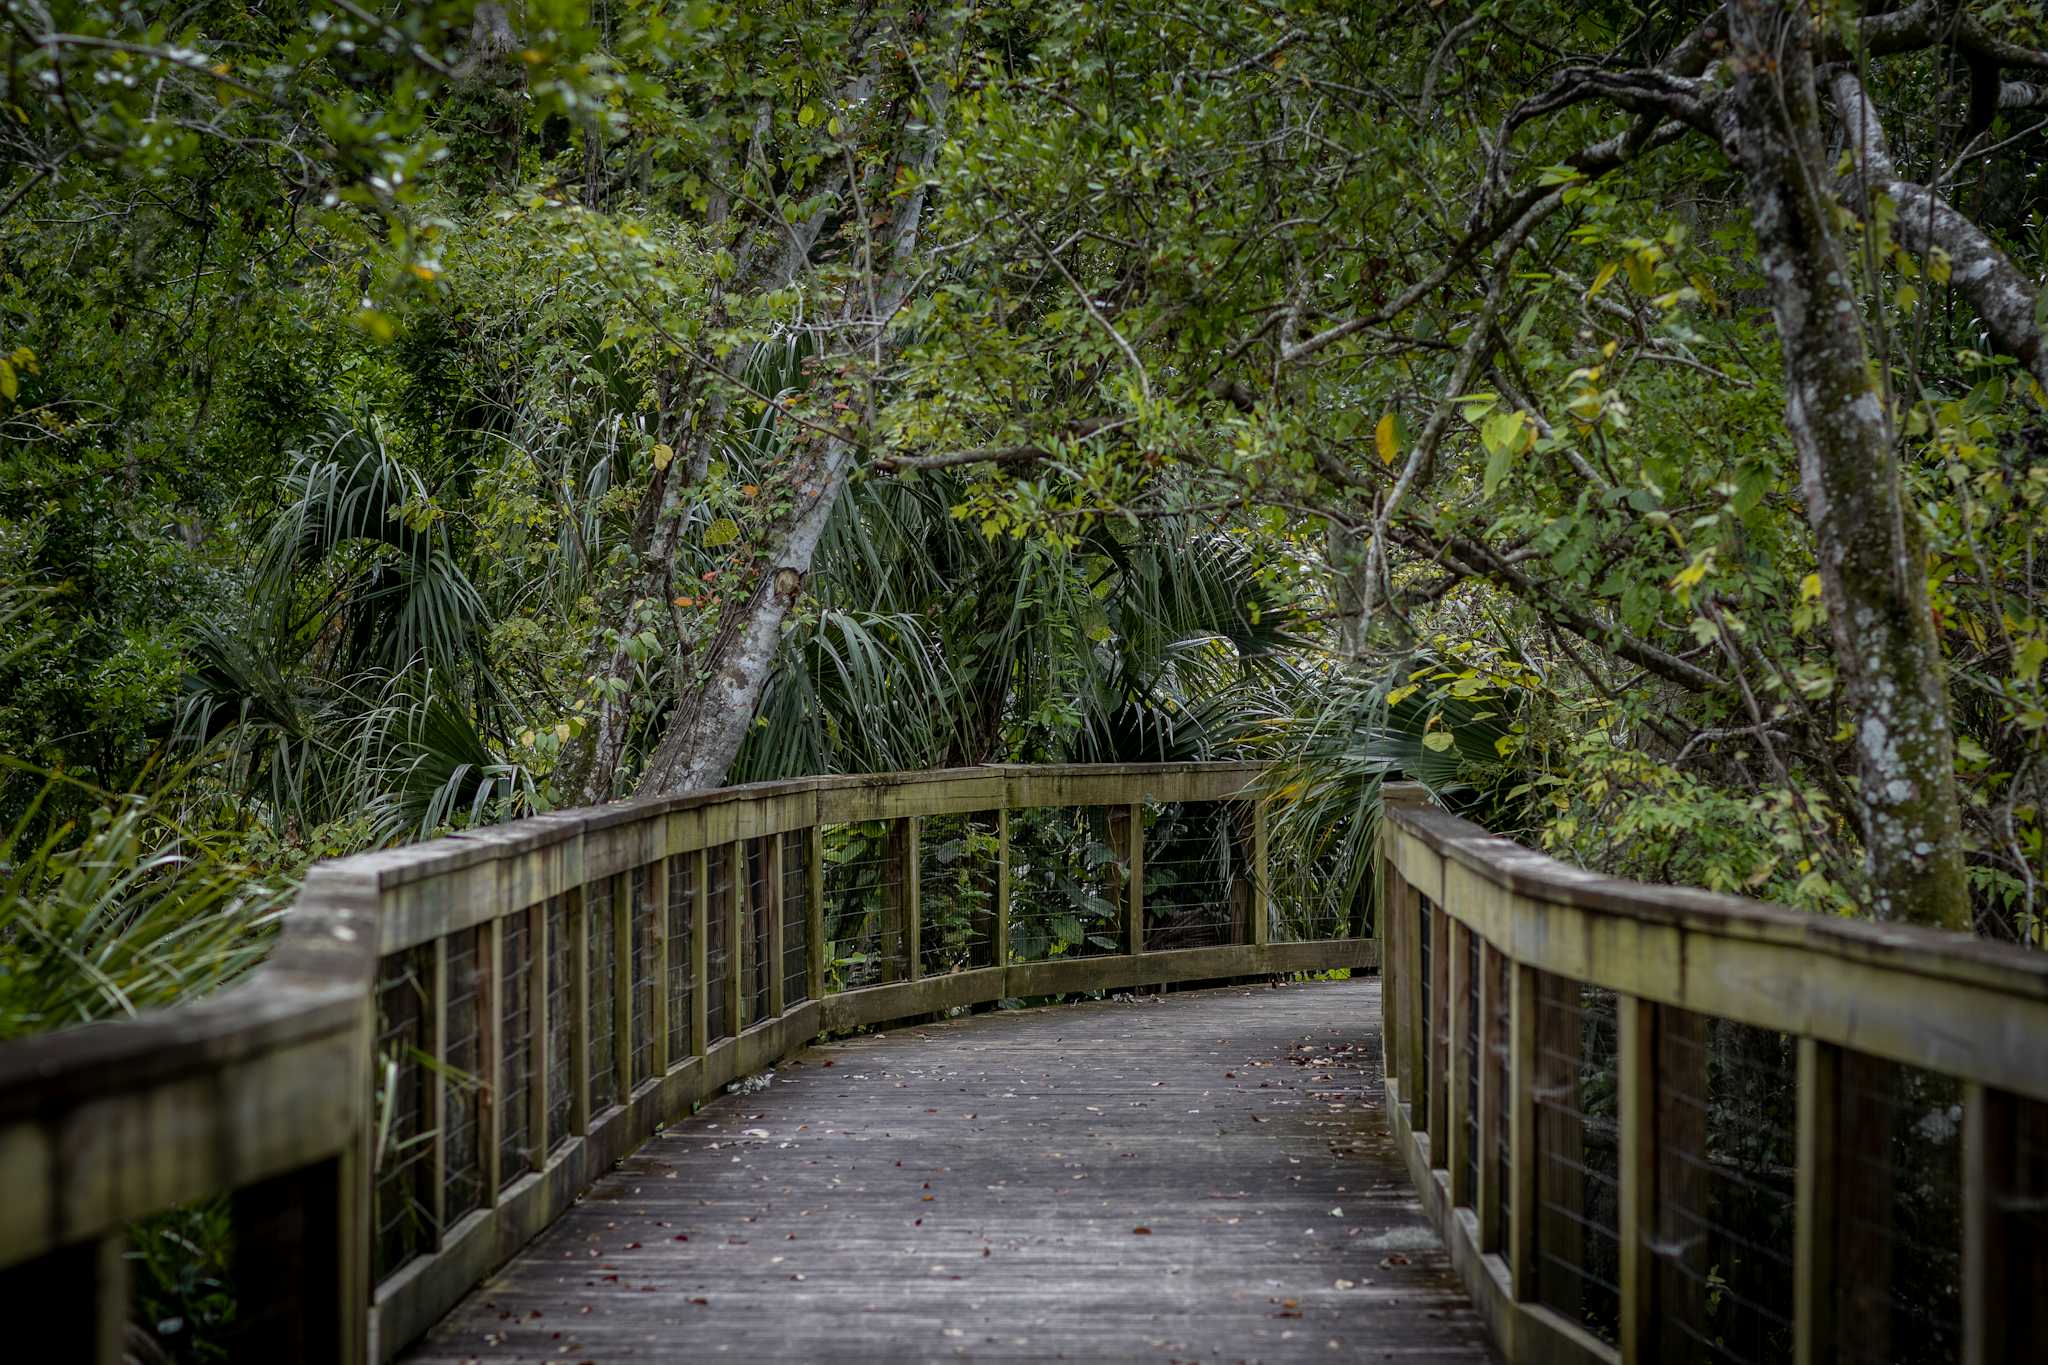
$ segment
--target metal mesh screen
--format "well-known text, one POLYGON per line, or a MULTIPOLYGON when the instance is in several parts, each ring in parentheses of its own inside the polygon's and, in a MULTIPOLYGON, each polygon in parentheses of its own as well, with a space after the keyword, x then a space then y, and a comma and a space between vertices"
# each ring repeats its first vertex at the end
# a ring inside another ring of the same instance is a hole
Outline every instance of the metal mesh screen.
POLYGON ((428 1084, 431 1072, 424 1063, 431 1012, 428 989, 431 958, 418 948, 384 956, 379 969, 377 1060, 380 1141, 374 1197, 376 1226, 375 1275, 379 1282, 432 1245, 431 1211, 425 1201, 431 1176, 428 1084))
POLYGON ((1269 848, 1270 897, 1269 902, 1270 939, 1274 942, 1320 941, 1372 936, 1378 889, 1377 833, 1348 818, 1319 826, 1309 835, 1280 830, 1269 848))
POLYGON ((480 1104, 482 1093, 481 1031, 488 1007, 481 955, 485 930, 470 929, 447 936, 444 1061, 445 1065, 445 1216, 450 1226, 482 1204, 484 1179, 480 1143, 480 1104))
POLYGON ((1244 803, 1190 802, 1147 805, 1144 809, 1144 943, 1147 950, 1223 946, 1247 941, 1246 928, 1251 907, 1251 811, 1244 803))
POLYGON ((892 979, 894 954, 901 951, 901 934, 893 926, 902 909, 906 889, 903 876, 901 826, 894 820, 827 826, 823 832, 826 952, 829 989, 852 990, 892 979))
POLYGON ((704 851, 707 864, 706 975, 707 1044, 732 1036, 734 1031, 729 994, 728 966, 733 949, 731 923, 734 889, 732 845, 721 844, 704 851))
POLYGON ((772 988, 778 893, 774 837, 764 836, 746 840, 744 845, 747 885, 745 925, 747 933, 743 962, 743 979, 746 984, 747 1010, 745 1024, 752 1025, 772 1015, 772 988))
POLYGON ((589 940, 589 1058, 591 1115, 596 1116, 619 1102, 617 1029, 615 1005, 619 946, 616 933, 615 896, 616 876, 601 879, 586 890, 586 917, 589 940))
POLYGON ((573 1057, 574 1029, 572 983, 574 948, 570 912, 565 898, 555 897, 545 907, 547 978, 547 1003, 548 1144, 550 1152, 570 1139, 575 1099, 575 1081, 573 1057))
POLYGON ((666 987, 669 996, 668 1029, 668 1055, 672 1064, 691 1055, 694 994, 693 945, 694 905, 700 853, 672 856, 668 872, 668 966, 666 987))
POLYGON ((1129 867, 1128 813, 1122 808, 1055 808, 1014 810, 1010 817, 1012 879, 1010 941, 1013 960, 1023 962, 1112 954, 1123 951, 1122 908, 1129 867))
POLYGON ((1537 1173, 1536 1243, 1538 1300, 1608 1342, 1617 1339, 1619 1318, 1619 1281, 1616 1016, 1614 993, 1543 973, 1537 973, 1535 1086, 1537 1173))
POLYGON ((656 995, 662 984, 657 979, 659 916, 662 909, 655 901, 655 865, 644 865, 631 870, 631 933, 632 1038, 626 1090, 654 1076, 656 995))
POLYGON ((810 836, 808 830, 793 830, 780 835, 782 940, 783 946, 783 992, 785 1007, 792 1006, 808 998, 810 836))
POLYGON ((1843 1053, 1838 1106, 1836 1282, 1841 1296, 1836 1311, 1841 1338, 1837 1359, 1862 1365, 1927 1365, 1958 1360, 1961 1353, 1961 1086, 1955 1079, 1853 1053, 1843 1053))
POLYGON ((1656 1260, 1657 1326, 1661 1358, 1733 1363, 1791 1361, 1797 1098, 1797 1042, 1786 1035, 1660 1006, 1655 1025, 1656 1224, 1650 1245, 1656 1260))
POLYGON ((994 965, 996 882, 1000 861, 998 816, 989 812, 928 817, 921 822, 919 854, 920 874, 920 943, 921 971, 930 976, 994 965))
POLYGON ((533 948, 529 914, 521 912, 504 917, 501 922, 500 1022, 499 1167, 501 1188, 508 1186, 536 1166, 533 1141, 529 1129, 529 1097, 532 1073, 531 1024, 531 969, 533 948))

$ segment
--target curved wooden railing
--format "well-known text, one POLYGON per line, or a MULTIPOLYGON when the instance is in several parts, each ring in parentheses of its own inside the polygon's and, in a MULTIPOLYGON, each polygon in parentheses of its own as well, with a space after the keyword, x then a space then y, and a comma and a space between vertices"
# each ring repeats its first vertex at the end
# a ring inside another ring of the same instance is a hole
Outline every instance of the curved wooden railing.
POLYGON ((270 960, 247 981, 193 1006, 0 1047, 0 1285, 8 1302, 37 1305, 9 1324, 22 1359, 118 1360, 129 1306, 120 1245, 129 1222, 188 1202, 232 1191, 239 1356, 255 1361, 383 1360, 420 1333, 663 1123, 825 1032, 1012 998, 1377 964, 1377 949, 1348 911, 1316 941, 1277 942, 1255 764, 982 769, 773 783, 545 816, 315 866, 270 960), (1101 858, 1054 869, 1027 836, 1062 818, 1099 830, 1101 858), (1203 828, 1206 887, 1147 850, 1149 835, 1203 828), (1092 925, 1060 908, 1079 901, 1103 917, 1092 925))
POLYGON ((1422 788, 1389 784, 1383 835, 1387 887, 1381 900, 1388 1115, 1418 1188, 1509 1361, 2036 1361, 2048 1340, 2048 958, 1952 934, 1817 917, 1723 895, 1619 881, 1568 867, 1425 804, 1422 788))

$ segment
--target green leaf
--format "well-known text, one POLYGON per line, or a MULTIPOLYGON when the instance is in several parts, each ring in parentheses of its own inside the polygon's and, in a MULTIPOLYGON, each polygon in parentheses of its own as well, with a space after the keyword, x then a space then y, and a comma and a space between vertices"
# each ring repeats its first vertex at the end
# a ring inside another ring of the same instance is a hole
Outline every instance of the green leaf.
POLYGON ((1426 734, 1421 741, 1424 747, 1434 752, 1442 752, 1451 748, 1454 742, 1453 736, 1447 731, 1438 730, 1426 734))

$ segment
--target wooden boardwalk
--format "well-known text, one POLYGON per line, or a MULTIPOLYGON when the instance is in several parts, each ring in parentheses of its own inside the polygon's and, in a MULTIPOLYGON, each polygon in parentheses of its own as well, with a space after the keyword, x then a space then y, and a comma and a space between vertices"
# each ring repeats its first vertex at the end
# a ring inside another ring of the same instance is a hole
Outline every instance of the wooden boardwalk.
POLYGON ((1381 1113, 1377 980, 1202 991, 997 1014, 886 1031, 808 1050, 755 1093, 728 1094, 650 1141, 439 1325, 405 1358, 418 1362, 1133 1360, 1185 1362, 1496 1359, 1404 1175, 1381 1113))

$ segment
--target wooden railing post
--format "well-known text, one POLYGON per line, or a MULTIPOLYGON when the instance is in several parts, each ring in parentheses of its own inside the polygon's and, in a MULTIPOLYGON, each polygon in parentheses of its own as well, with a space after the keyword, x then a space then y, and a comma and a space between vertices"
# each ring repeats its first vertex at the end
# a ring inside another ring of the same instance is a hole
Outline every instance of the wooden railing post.
POLYGON ((808 883, 806 899, 807 930, 806 934, 808 995, 811 1000, 822 1000, 827 992, 826 963, 823 833, 822 825, 814 823, 808 830, 808 883))
POLYGON ((2048 1105, 1972 1083, 1965 1089, 1963 1199, 1963 1308, 1965 1365, 1989 1365, 2022 1359, 2048 1341, 2048 1135, 2048 1105))
POLYGON ((1840 1096, 1841 1051, 1810 1038, 1800 1038, 1798 1047, 1794 1281, 1795 1359, 1798 1365, 1822 1365, 1833 1358, 1832 1345, 1835 1339, 1835 1256, 1837 1216, 1836 1128, 1840 1096))
POLYGON ((447 1047, 448 940, 444 934, 433 940, 427 1048, 436 1065, 428 1069, 428 1122, 431 1132, 428 1199, 433 1228, 433 1245, 437 1250, 445 1245, 447 1233, 446 1201, 447 1177, 448 1080, 446 1075, 447 1047))
POLYGON ((922 932, 921 883, 921 843, 922 821, 918 816, 906 816, 903 821, 903 873, 904 887, 903 966, 901 979, 908 981, 917 980, 922 974, 921 946, 922 932))
POLYGON ((1127 847, 1129 868, 1124 910, 1125 950, 1134 956, 1144 951, 1145 928, 1144 913, 1144 828, 1142 803, 1131 803, 1126 808, 1124 817, 1128 831, 1127 847))
POLYGON ((1654 1341, 1655 1275, 1649 1235, 1655 1195, 1658 1102, 1656 1005, 1625 994, 1617 996, 1618 1177, 1619 1345, 1624 1362, 1651 1362, 1658 1359, 1654 1341))
POLYGON ((528 1129, 533 1169, 544 1169, 552 1146, 549 1128, 550 1100, 549 1084, 548 915, 545 899, 531 906, 526 912, 529 918, 530 963, 528 981, 530 1066, 528 1100, 528 1129))
POLYGON ((994 934, 992 965, 1001 969, 1009 966, 1010 948, 1011 856, 1009 809, 1006 805, 998 810, 998 844, 995 897, 994 934))
POLYGON ((779 1017, 787 1007, 784 975, 783 890, 783 835, 778 833, 765 836, 766 864, 764 881, 766 894, 765 918, 767 923, 769 994, 769 1017, 779 1017))

